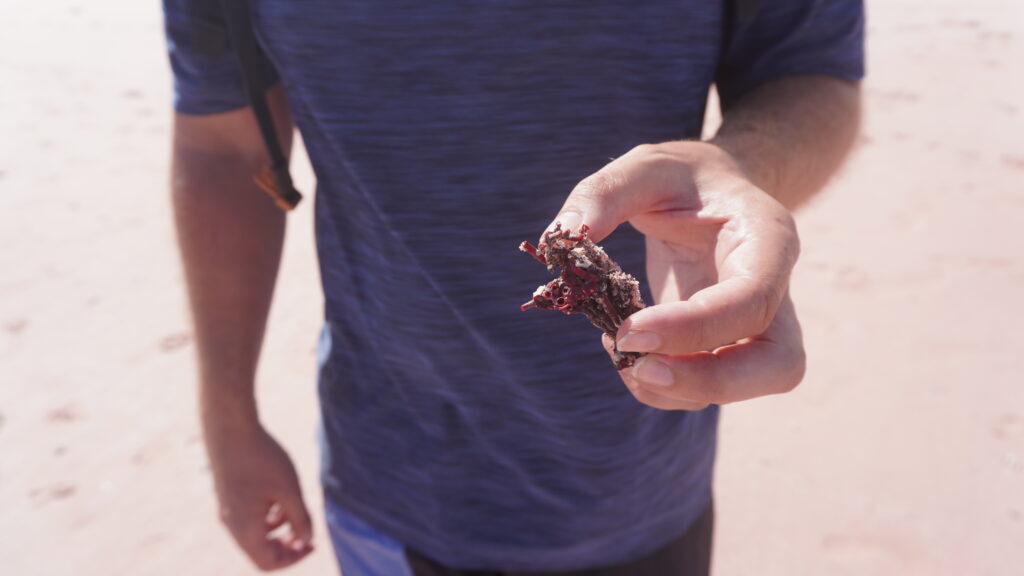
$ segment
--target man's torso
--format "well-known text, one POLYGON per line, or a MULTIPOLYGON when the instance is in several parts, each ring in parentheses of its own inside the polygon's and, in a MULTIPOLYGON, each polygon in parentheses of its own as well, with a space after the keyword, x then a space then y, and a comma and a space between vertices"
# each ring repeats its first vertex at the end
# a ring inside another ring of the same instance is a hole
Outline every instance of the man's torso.
MULTIPOLYGON (((520 241, 538 235, 576 182, 637 144, 698 136, 720 44, 720 8, 716 3, 522 2, 298 2, 254 1, 256 29, 282 80, 317 173, 317 231, 330 341, 322 368, 320 387, 327 444, 324 478, 327 492, 365 519, 431 557, 453 566, 557 569, 614 562, 649 551, 680 533, 708 504, 717 410, 669 414, 637 404, 620 383, 599 343, 599 334, 582 319, 518 312, 545 273, 515 249, 520 241)), ((606 244, 627 271, 643 277, 643 238, 625 228, 606 244)))

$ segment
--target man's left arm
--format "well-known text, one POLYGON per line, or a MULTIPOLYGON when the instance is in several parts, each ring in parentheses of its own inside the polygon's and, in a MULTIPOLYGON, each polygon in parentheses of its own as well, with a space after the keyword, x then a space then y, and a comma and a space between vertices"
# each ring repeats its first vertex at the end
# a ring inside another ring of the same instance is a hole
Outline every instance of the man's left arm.
POLYGON ((818 192, 839 167, 851 148, 859 129, 861 102, 859 83, 827 76, 798 76, 780 78, 763 85, 742 97, 724 111, 722 126, 710 142, 725 150, 759 188, 767 192, 789 209, 794 209, 818 192))

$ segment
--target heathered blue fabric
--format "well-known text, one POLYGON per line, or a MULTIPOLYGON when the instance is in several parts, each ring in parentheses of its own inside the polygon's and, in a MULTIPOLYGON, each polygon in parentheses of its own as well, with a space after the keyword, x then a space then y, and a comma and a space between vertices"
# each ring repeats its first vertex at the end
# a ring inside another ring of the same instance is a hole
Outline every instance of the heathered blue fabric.
MULTIPOLYGON (((638 404, 621 384, 599 342, 599 334, 584 318, 518 309, 547 273, 515 248, 522 239, 535 240, 576 182, 637 144, 698 136, 709 86, 717 80, 727 101, 775 77, 799 72, 858 79, 862 72, 863 11, 860 1, 762 0, 758 17, 739 30, 727 55, 720 55, 722 4, 708 0, 635 2, 534 0, 419 2, 408 0, 253 0, 255 26, 274 73, 278 73, 317 174, 316 226, 327 321, 319 386, 326 443, 323 483, 328 494, 377 529, 443 563, 460 568, 526 570, 576 569, 625 562, 654 550, 684 531, 709 502, 718 410, 664 412, 638 404)), ((212 58, 191 52, 190 23, 197 0, 164 0, 179 113, 217 113, 245 105, 231 53, 212 58)), ((610 254, 645 283, 643 239, 626 225, 604 243, 610 254)))

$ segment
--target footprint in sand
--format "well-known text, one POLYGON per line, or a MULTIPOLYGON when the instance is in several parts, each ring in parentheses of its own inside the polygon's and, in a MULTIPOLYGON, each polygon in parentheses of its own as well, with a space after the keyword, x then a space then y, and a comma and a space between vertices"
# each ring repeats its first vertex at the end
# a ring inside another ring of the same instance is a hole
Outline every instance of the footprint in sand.
POLYGON ((188 333, 182 332, 169 335, 160 340, 159 344, 159 348, 162 352, 169 353, 185 346, 191 341, 191 335, 188 333))
POLYGON ((983 40, 990 40, 1003 43, 1012 41, 1015 37, 1012 31, 990 30, 979 32, 978 37, 983 40))
POLYGON ((1024 418, 1020 415, 1012 413, 1007 413, 1002 415, 995 421, 991 427, 991 433, 993 437, 1002 440, 1012 439, 1018 437, 1024 438, 1024 418))
POLYGON ((972 19, 967 20, 945 19, 941 23, 942 27, 949 28, 965 28, 976 29, 981 27, 981 21, 972 19))
POLYGON ((140 446, 135 451, 130 458, 130 462, 134 465, 139 466, 147 466, 152 462, 165 460, 164 455, 171 449, 168 441, 164 436, 156 435, 147 440, 140 446))
POLYGON ((1004 155, 1002 158, 1002 163, 1008 167, 1012 169, 1019 170, 1024 170, 1024 155, 1004 155))
POLYGON ((47 413, 46 420, 53 423, 69 423, 81 419, 81 411, 74 405, 68 404, 51 410, 47 413))
POLYGON ((875 97, 882 101, 888 102, 911 103, 917 103, 921 98, 920 94, 912 91, 899 89, 894 89, 892 90, 880 90, 874 93, 875 97))
POLYGON ((927 30, 927 26, 923 24, 919 23, 903 23, 896 27, 897 30, 903 32, 915 32, 927 30))
POLYGON ((4 325, 4 331, 8 333, 16 335, 22 333, 28 325, 28 321, 24 318, 20 318, 9 322, 4 325))
POLYGON ((871 279, 863 270, 850 266, 844 266, 835 273, 834 280, 835 285, 841 289, 853 292, 862 292, 868 290, 871 286, 871 279))
POLYGON ((1018 107, 1013 104, 1006 102, 996 102, 994 105, 999 111, 1006 115, 1012 116, 1016 115, 1018 111, 1018 107))
POLYGON ((42 488, 35 488, 29 492, 29 497, 37 507, 38 506, 54 501, 63 500, 74 496, 77 491, 77 486, 73 484, 68 484, 64 483, 42 488))
POLYGON ((821 541, 822 547, 830 557, 841 560, 846 563, 859 563, 894 562, 904 565, 909 565, 915 562, 918 555, 913 544, 895 535, 886 536, 879 534, 843 534, 831 533, 823 536, 821 541))
POLYGON ((964 149, 960 151, 960 155, 962 159, 968 162, 975 162, 981 159, 982 155, 979 151, 971 149, 964 149))

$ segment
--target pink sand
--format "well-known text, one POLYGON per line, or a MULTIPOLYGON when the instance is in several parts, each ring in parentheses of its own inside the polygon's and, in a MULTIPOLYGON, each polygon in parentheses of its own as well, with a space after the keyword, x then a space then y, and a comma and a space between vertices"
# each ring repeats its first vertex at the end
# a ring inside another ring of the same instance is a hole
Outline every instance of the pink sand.
MULTIPOLYGON (((811 365, 804 385, 792 394, 726 408, 717 476, 718 520, 715 575, 1018 575, 1024 567, 1024 218, 1024 7, 1014 0, 976 1, 892 0, 870 4, 870 77, 865 86, 868 115, 858 150, 849 165, 820 198, 799 214, 804 250, 793 288, 806 333, 811 365)), ((219 575, 255 573, 217 523, 210 479, 196 425, 192 347, 166 195, 170 97, 158 2, 15 1, 8 6, 0 44, 0 399, 0 573, 7 575, 219 575)), ((294 216, 258 386, 266 423, 292 452, 318 520, 320 550, 287 574, 332 574, 334 569, 318 507, 313 350, 320 306, 308 202, 294 216)), ((312 190, 307 160, 296 158, 300 189, 312 190)))

